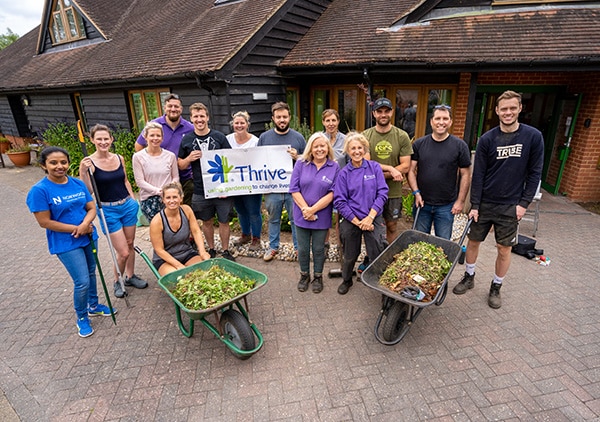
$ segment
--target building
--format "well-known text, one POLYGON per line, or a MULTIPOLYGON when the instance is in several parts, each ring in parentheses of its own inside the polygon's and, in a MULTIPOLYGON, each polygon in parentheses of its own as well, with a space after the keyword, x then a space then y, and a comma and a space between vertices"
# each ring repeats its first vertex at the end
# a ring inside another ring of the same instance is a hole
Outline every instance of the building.
POLYGON ((447 103, 453 107, 455 135, 462 136, 474 149, 479 135, 497 123, 494 108, 496 95, 508 88, 524 93, 524 110, 519 119, 542 130, 547 144, 542 186, 553 194, 565 194, 576 201, 600 201, 600 4, 592 2, 478 1, 436 0, 413 1, 291 0, 196 0, 131 2, 47 0, 41 25, 0 53, 0 130, 6 135, 26 137, 38 134, 49 122, 82 120, 91 125, 98 122, 139 129, 146 120, 162 114, 160 97, 169 92, 179 93, 186 107, 199 100, 211 109, 211 126, 228 133, 231 113, 245 108, 252 116, 252 131, 259 134, 269 120, 271 103, 286 99, 296 116, 320 130, 320 112, 327 107, 337 108, 342 116, 341 131, 370 127, 369 102, 384 94, 396 103, 396 124, 404 125, 404 113, 411 103, 415 137, 424 135, 433 105, 447 103))

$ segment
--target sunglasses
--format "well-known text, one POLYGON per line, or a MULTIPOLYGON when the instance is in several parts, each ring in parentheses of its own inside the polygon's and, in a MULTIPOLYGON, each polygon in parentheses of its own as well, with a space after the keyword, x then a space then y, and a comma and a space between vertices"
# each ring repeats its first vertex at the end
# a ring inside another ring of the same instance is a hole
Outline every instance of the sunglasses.
POLYGON ((170 94, 166 97, 165 101, 168 101, 172 99, 180 100, 180 96, 176 94, 170 93, 172 94, 170 94))
POLYGON ((446 104, 442 104, 434 106, 434 110, 446 110, 450 111, 452 110, 451 106, 450 106, 446 104))

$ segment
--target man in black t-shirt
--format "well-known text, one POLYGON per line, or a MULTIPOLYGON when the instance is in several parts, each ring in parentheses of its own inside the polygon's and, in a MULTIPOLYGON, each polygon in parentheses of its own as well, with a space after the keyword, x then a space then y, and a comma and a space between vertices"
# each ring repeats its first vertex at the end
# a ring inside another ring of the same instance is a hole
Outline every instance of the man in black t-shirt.
POLYGON ((230 149, 231 147, 224 134, 216 130, 210 129, 208 125, 209 115, 207 107, 201 103, 195 103, 190 106, 190 118, 195 130, 182 138, 178 156, 178 165, 180 170, 187 168, 191 165, 194 184, 194 192, 192 198, 192 207, 197 218, 203 221, 203 232, 209 247, 208 251, 212 259, 217 256, 215 248, 213 219, 216 213, 219 224, 219 234, 223 248, 222 257, 235 261, 228 248, 230 235, 229 216, 233 206, 233 201, 232 197, 206 199, 205 194, 200 161, 203 151, 221 149, 230 149))
POLYGON ((430 121, 432 133, 416 140, 413 145, 413 151, 410 170, 407 176, 409 184, 415 197, 415 210, 418 206, 420 210, 416 225, 416 229, 430 234, 433 223, 436 236, 447 239, 451 239, 454 215, 462 212, 470 183, 470 153, 467 144, 461 139, 449 134, 449 130, 452 124, 451 107, 446 105, 434 106, 433 115, 430 121))

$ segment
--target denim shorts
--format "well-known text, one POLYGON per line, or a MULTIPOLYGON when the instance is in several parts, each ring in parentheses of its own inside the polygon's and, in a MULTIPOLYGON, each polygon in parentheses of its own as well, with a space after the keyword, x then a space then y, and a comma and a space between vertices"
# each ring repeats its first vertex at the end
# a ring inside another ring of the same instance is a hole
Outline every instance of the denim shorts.
MULTIPOLYGON (((108 233, 114 233, 124 227, 136 226, 138 218, 137 216, 139 207, 139 203, 130 197, 122 204, 113 206, 111 205, 103 205, 102 207, 108 228, 108 233)), ((106 236, 106 229, 102 223, 102 219, 100 219, 102 231, 106 236)))

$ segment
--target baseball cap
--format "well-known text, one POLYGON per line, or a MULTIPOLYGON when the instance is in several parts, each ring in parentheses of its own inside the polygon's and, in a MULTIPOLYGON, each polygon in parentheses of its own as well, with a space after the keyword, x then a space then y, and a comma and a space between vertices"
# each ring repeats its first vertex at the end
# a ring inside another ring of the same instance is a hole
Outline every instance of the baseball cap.
POLYGON ((380 98, 375 101, 373 106, 373 110, 376 110, 382 107, 386 107, 390 109, 393 109, 392 104, 390 100, 386 98, 380 98))

